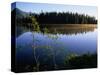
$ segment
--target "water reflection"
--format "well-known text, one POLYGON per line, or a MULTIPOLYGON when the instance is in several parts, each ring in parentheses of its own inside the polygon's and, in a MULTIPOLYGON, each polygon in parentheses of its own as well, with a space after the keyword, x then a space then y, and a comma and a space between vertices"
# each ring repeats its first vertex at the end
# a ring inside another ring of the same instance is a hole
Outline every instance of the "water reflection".
POLYGON ((70 34, 74 35, 72 34, 85 33, 90 32, 95 31, 93 30, 97 27, 92 27, 88 28, 49 28, 49 29, 51 33, 55 32, 55 29, 58 33, 65 34, 70 34))
POLYGON ((69 30, 71 29, 65 30, 67 31, 64 30, 65 33, 59 34, 61 33, 51 34, 52 33, 46 34, 34 32, 25 32, 20 34, 16 39, 16 59, 18 64, 32 64, 36 62, 34 62, 35 60, 33 54, 33 47, 35 47, 36 51, 36 55, 39 56, 38 58, 42 65, 44 64, 44 63, 50 67, 51 64, 51 66, 53 65, 52 58, 54 53, 54 57, 55 59, 56 65, 60 66, 64 64, 64 61, 65 57, 69 55, 70 54, 75 54, 80 55, 88 53, 93 54, 91 53, 96 53, 97 47, 97 29, 95 28, 86 28, 84 29, 75 29, 69 30))

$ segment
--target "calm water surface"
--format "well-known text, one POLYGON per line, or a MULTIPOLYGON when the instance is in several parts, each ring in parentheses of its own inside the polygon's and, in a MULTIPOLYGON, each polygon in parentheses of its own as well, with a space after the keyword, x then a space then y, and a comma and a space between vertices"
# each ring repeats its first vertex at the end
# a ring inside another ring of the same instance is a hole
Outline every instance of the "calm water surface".
POLYGON ((87 31, 81 32, 81 31, 76 33, 64 34, 46 34, 34 32, 26 32, 22 34, 16 38, 16 58, 19 63, 22 62, 20 63, 32 64, 34 60, 33 51, 33 47, 35 47, 36 54, 39 58, 39 60, 41 63, 44 62, 49 64, 53 62, 50 62, 51 59, 52 61, 52 54, 54 54, 56 59, 56 63, 59 64, 63 63, 63 60, 70 54, 75 54, 80 55, 88 53, 96 53, 97 47, 97 29, 93 29, 92 31, 87 31))

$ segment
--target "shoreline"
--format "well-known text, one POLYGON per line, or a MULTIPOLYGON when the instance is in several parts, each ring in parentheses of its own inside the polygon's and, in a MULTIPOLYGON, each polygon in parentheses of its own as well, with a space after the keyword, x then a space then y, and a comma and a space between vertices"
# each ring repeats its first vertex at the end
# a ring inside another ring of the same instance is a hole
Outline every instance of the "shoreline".
POLYGON ((75 27, 82 28, 93 28, 91 27, 96 28, 98 27, 97 24, 41 24, 39 25, 45 27, 50 28, 55 27, 60 28, 58 27, 71 28, 77 28, 75 27))

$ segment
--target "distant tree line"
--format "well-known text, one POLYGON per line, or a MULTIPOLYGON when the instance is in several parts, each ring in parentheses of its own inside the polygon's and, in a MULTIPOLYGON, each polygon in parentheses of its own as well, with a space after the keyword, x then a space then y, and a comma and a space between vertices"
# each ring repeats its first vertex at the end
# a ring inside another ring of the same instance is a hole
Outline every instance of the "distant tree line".
POLYGON ((92 17, 88 15, 75 13, 69 12, 48 12, 34 13, 26 13, 22 11, 21 10, 16 8, 16 9, 13 10, 11 15, 12 19, 12 23, 13 25, 16 20, 16 24, 17 23, 21 25, 25 25, 24 24, 27 26, 32 26, 33 24, 34 21, 34 24, 38 25, 38 23, 41 27, 42 24, 97 24, 97 19, 94 17, 92 17))
POLYGON ((92 17, 87 15, 75 13, 67 12, 58 12, 60 13, 54 12, 42 12, 39 14, 33 13, 35 14, 30 13, 30 15, 36 16, 35 17, 40 24, 97 24, 97 19, 96 21, 95 17, 92 17))

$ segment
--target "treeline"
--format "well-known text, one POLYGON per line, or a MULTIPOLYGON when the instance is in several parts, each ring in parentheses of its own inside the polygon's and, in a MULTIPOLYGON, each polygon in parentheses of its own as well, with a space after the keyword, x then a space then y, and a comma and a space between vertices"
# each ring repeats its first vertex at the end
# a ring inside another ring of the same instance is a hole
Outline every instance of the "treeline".
POLYGON ((75 13, 67 12, 58 12, 60 13, 54 12, 42 12, 39 14, 33 13, 35 14, 30 13, 30 15, 36 16, 35 17, 40 24, 97 24, 97 19, 96 21, 95 17, 91 17, 87 15, 75 13))
POLYGON ((89 16, 87 15, 75 13, 69 12, 42 12, 38 14, 39 13, 27 13, 27 14, 19 9, 15 8, 12 12, 11 16, 12 14, 12 20, 14 20, 14 21, 11 22, 14 22, 16 20, 13 18, 16 17, 17 24, 18 23, 22 23, 20 24, 26 23, 24 24, 32 23, 32 21, 33 17, 35 17, 33 18, 37 20, 36 21, 39 25, 46 24, 97 24, 97 19, 94 17, 89 16))

